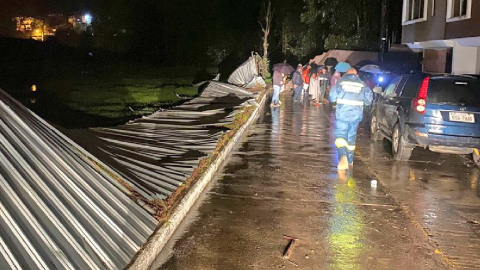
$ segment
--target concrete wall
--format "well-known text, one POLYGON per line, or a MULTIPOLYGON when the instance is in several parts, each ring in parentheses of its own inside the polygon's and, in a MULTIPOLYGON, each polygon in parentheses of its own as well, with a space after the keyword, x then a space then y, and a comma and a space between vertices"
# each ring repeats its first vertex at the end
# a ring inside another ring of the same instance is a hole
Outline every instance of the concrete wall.
POLYGON ((456 42, 453 49, 453 53, 452 74, 480 74, 480 47, 463 47, 456 42))
POLYGON ((451 39, 463 37, 471 37, 480 36, 480 1, 476 0, 472 0, 471 18, 469 19, 451 22, 446 23, 445 35, 445 39, 451 39))
POLYGON ((433 40, 443 40, 445 36, 445 29, 447 0, 435 0, 435 11, 432 17, 432 8, 433 0, 429 0, 427 16, 427 20, 423 22, 419 22, 412 24, 402 26, 402 43, 410 43, 422 41, 433 40))
POLYGON ((451 73, 451 49, 424 49, 423 67, 423 71, 427 72, 438 73, 451 73))

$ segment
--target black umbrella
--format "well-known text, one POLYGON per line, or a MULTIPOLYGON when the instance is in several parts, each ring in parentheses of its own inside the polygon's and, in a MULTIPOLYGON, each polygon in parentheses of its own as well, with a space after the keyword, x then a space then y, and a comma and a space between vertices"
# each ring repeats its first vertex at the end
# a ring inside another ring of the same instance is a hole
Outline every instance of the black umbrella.
POLYGON ((314 62, 310 63, 311 68, 310 73, 316 73, 318 70, 319 66, 314 62))
POLYGON ((324 63, 327 66, 336 66, 338 64, 338 60, 337 59, 333 57, 330 57, 326 59, 324 63))
POLYGON ((273 66, 273 71, 280 72, 278 73, 290 74, 295 70, 292 66, 287 63, 278 63, 273 66))

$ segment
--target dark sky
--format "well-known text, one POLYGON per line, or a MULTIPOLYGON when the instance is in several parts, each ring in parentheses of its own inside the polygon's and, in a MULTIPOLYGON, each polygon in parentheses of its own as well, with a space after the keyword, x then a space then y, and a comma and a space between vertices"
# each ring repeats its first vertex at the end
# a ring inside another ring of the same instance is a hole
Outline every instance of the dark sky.
MULTIPOLYGON (((37 15, 44 15, 53 12, 65 12, 84 11, 98 9, 103 4, 103 0, 96 1, 90 0, 24 0, 20 1, 16 0, 1 0, 2 4, 2 8, 0 10, 0 14, 3 16, 8 16, 10 17, 19 14, 25 13, 37 15)), ((114 1, 116 0, 109 0, 114 1)))

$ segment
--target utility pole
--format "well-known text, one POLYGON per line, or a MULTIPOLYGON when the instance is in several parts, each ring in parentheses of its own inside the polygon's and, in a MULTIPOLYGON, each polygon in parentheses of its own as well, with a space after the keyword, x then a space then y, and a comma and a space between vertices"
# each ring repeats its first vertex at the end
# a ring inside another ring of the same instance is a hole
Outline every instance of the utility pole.
POLYGON ((382 0, 381 7, 381 22, 380 41, 380 62, 383 63, 384 59, 384 54, 387 50, 387 26, 386 28, 387 22, 387 0, 382 0))

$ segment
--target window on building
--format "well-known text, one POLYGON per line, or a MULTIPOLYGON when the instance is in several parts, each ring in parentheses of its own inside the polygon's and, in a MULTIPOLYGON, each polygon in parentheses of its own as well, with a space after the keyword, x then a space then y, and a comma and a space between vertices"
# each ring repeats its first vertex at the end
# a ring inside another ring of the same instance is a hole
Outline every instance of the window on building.
POLYGON ((432 17, 435 16, 435 0, 432 0, 432 6, 431 15, 432 17))
POLYGON ((404 8, 403 19, 404 23, 412 23, 426 20, 427 12, 426 13, 427 9, 428 0, 404 0, 404 8))
POLYGON ((424 3, 422 3, 426 0, 410 0, 411 4, 411 20, 418 19, 422 18, 424 13, 424 3))
POLYGON ((447 21, 452 21, 465 19, 469 19, 471 15, 471 8, 472 0, 448 0, 447 15, 447 21))

